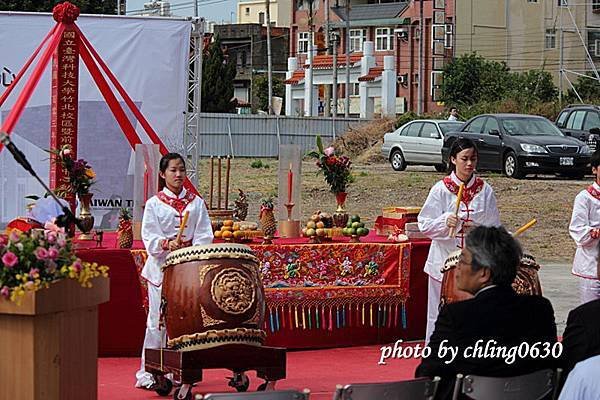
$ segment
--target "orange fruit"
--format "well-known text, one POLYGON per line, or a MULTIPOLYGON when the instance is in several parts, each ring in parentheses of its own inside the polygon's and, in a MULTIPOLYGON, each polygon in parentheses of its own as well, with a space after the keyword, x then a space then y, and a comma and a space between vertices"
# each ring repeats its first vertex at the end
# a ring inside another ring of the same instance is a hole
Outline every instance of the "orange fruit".
POLYGON ((221 231, 226 232, 224 231, 229 231, 231 232, 233 230, 231 226, 223 226, 221 229, 221 231))
POLYGON ((240 223, 234 223, 233 226, 233 230, 235 231, 239 231, 240 229, 240 223))
POLYGON ((214 237, 217 238, 221 238, 222 234, 222 232, 220 231, 215 231, 214 233, 214 237))
POLYGON ((316 228, 323 228, 325 227, 324 222, 320 221, 319 220, 316 224, 316 228))
POLYGON ((233 232, 233 236, 235 239, 239 239, 243 238, 245 233, 242 231, 238 230, 233 232))
POLYGON ((222 238, 226 239, 234 237, 233 236, 233 232, 229 231, 223 231, 222 234, 222 238))
POLYGON ((233 226, 234 222, 233 220, 224 220, 223 223, 224 226, 228 226, 229 227, 233 226))

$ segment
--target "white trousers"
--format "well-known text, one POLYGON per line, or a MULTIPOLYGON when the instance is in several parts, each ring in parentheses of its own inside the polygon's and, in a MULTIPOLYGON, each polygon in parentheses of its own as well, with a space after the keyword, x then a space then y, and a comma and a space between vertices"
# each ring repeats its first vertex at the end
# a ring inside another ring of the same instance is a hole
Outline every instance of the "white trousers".
POLYGON ((162 347, 166 344, 166 331, 163 327, 162 331, 159 326, 160 320, 160 314, 161 292, 162 287, 157 287, 149 283, 148 284, 149 309, 147 319, 147 324, 141 358, 141 364, 140 369, 136 373, 136 387, 146 386, 153 382, 151 374, 145 371, 145 357, 144 353, 145 349, 154 349, 162 347))
POLYGON ((600 280, 596 279, 591 279, 579 277, 579 288, 581 304, 583 304, 600 298, 600 280))
POLYGON ((427 319, 427 323, 425 340, 425 344, 427 345, 434 330, 436 320, 437 320, 440 302, 441 293, 441 289, 442 283, 436 280, 429 276, 428 279, 428 296, 427 319))

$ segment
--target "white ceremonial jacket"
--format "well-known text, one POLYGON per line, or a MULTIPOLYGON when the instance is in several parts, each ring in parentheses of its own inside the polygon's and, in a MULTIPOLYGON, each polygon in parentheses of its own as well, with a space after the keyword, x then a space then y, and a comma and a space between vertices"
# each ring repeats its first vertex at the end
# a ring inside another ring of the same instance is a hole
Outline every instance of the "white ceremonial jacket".
POLYGON ((591 230, 595 228, 600 228, 600 187, 596 182, 581 192, 576 196, 574 203, 572 217, 569 227, 569 231, 577 246, 572 269, 573 274, 584 278, 597 279, 597 268, 600 240, 591 238, 591 230))
POLYGON ((141 234, 148 256, 146 263, 142 271, 142 277, 157 287, 162 284, 163 276, 161 268, 165 261, 169 251, 165 249, 165 241, 176 239, 185 212, 189 210, 189 216, 181 238, 181 242, 191 242, 191 245, 203 245, 212 243, 213 235, 211 223, 205 203, 202 198, 184 189, 178 197, 165 187, 160 193, 152 197, 146 202, 142 222, 141 234))
POLYGON ((462 223, 470 220, 474 225, 495 226, 500 226, 499 214, 493 189, 479 177, 473 176, 465 186, 458 214, 459 219, 455 238, 449 237, 450 229, 446 224, 446 219, 455 213, 458 189, 461 182, 453 171, 449 176, 438 182, 433 186, 418 216, 418 227, 432 242, 424 270, 430 277, 438 281, 442 280, 441 268, 449 255, 464 245, 464 236, 462 232, 462 223))

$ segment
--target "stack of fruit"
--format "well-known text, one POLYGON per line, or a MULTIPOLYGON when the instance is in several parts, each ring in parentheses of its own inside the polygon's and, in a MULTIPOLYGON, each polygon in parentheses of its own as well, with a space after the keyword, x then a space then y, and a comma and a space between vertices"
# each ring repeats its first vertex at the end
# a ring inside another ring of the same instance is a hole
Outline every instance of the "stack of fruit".
POLYGON ((349 220, 346 226, 343 230, 343 236, 349 236, 355 238, 362 236, 367 236, 369 233, 369 229, 365 227, 364 223, 360 221, 360 216, 354 214, 349 220))
POLYGON ((256 237, 262 237, 262 231, 258 230, 258 224, 251 222, 235 222, 232 220, 225 220, 222 227, 218 230, 214 232, 214 238, 223 239, 227 241, 233 240, 238 241, 251 240, 256 237))
POLYGON ((312 239, 318 238, 322 238, 326 236, 325 226, 325 222, 321 220, 320 216, 315 213, 307 223, 305 228, 302 229, 303 236, 308 237, 312 239))

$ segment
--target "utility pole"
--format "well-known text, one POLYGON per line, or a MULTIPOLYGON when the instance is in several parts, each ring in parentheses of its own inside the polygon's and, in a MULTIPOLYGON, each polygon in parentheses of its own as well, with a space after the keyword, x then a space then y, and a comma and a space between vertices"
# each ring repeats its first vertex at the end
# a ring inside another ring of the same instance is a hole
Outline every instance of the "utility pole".
POLYGON ((308 94, 308 99, 306 99, 309 103, 308 116, 313 117, 314 100, 313 79, 313 57, 314 45, 313 47, 314 39, 313 12, 313 0, 309 0, 309 34, 308 53, 309 67, 310 71, 308 85, 309 89, 308 94))
POLYGON ((563 87, 563 64, 564 58, 563 60, 564 55, 563 50, 564 39, 563 18, 563 14, 562 3, 559 3, 560 10, 559 15, 560 23, 559 21, 560 30, 559 41, 560 39, 559 56, 559 83, 558 81, 559 87, 559 107, 562 107, 563 87))
POLYGON ((350 0, 346 0, 346 30, 345 39, 346 61, 346 70, 345 105, 345 117, 348 118, 350 113, 350 0))
POLYGON ((338 75, 337 48, 339 37, 339 33, 336 31, 331 33, 332 37, 333 47, 333 66, 332 64, 333 72, 333 83, 332 87, 333 97, 333 108, 332 112, 333 118, 337 118, 338 108, 338 75))
POLYGON ((117 0, 117 15, 121 15, 121 0, 117 0))
POLYGON ((271 115, 273 114, 272 99, 273 95, 272 80, 272 64, 271 41, 271 31, 270 8, 270 0, 266 0, 266 18, 267 26, 266 30, 267 34, 267 63, 268 85, 268 114, 271 115))
POLYGON ((424 44, 425 40, 424 23, 424 9, 423 0, 419 0, 419 28, 420 32, 419 37, 418 65, 418 78, 417 109, 417 114, 420 115, 423 113, 423 66, 424 62, 423 58, 424 54, 424 44))
MULTIPOLYGON (((326 15, 325 34, 325 39, 326 53, 327 55, 331 54, 331 50, 330 46, 331 42, 330 37, 330 11, 329 0, 325 0, 325 11, 326 15)), ((324 116, 329 118, 330 114, 331 87, 330 85, 325 85, 324 90, 325 101, 324 104, 324 116)))

